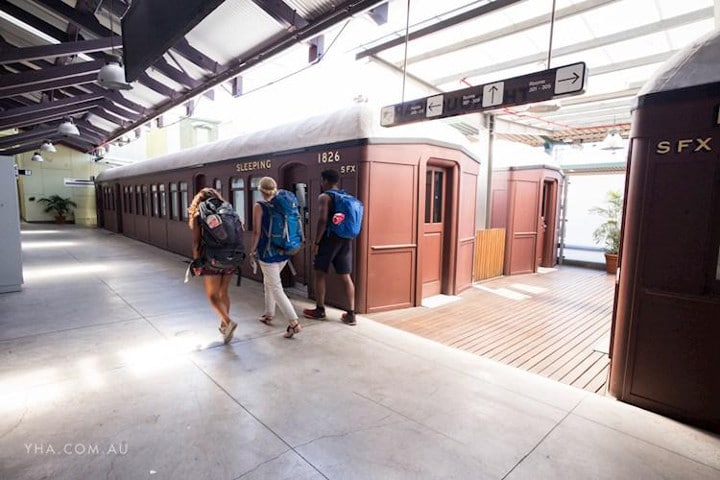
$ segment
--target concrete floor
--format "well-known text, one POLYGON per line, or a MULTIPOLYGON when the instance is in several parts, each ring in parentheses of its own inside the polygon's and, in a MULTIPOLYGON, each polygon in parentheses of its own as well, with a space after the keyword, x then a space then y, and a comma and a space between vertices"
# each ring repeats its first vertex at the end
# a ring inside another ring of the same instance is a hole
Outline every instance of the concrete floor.
MULTIPOLYGON (((184 258, 104 231, 73 226, 23 225, 24 291, 0 295, 0 479, 444 479, 720 479, 720 438, 654 414, 488 360, 361 318, 357 327, 343 326, 333 310, 331 322, 304 321, 305 330, 293 340, 282 339, 283 325, 268 327, 255 320, 262 310, 261 285, 247 280, 232 289, 233 313, 239 325, 233 344, 222 346, 199 279, 183 285, 184 258)), ((300 300, 294 302, 298 309, 310 304, 300 300)))

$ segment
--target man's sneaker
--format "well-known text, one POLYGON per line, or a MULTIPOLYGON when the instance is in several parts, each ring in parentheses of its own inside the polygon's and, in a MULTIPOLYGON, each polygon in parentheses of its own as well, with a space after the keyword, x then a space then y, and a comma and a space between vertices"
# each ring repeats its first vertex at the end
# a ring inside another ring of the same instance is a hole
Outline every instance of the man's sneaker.
POLYGON ((355 326, 357 324, 356 320, 355 315, 354 313, 351 314, 347 312, 341 316, 342 322, 346 324, 351 326, 355 326))
POLYGON ((303 317, 311 319, 322 320, 326 319, 325 309, 320 309, 316 308, 314 309, 304 309, 303 312, 303 317))

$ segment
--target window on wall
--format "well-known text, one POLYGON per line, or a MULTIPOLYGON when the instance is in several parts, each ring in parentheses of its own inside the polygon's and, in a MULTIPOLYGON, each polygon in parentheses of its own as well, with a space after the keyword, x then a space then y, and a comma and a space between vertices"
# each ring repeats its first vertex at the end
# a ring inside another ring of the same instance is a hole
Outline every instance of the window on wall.
POLYGON ((213 188, 218 191, 222 196, 222 181, 219 179, 215 179, 213 182, 213 188))
POLYGON ((154 218, 159 216, 159 208, 158 187, 155 183, 151 187, 151 214, 154 218))
POLYGON ((166 191, 165 184, 159 184, 158 189, 159 187, 159 196, 160 212, 160 216, 164 219, 167 215, 167 206, 166 191))
POLYGON ((426 176, 425 216, 425 223, 442 223, 443 219, 443 191, 444 185, 443 170, 428 169, 426 176))
POLYGON ((175 220, 180 220, 179 213, 180 210, 179 205, 179 198, 178 183, 170 183, 170 194, 171 200, 170 204, 171 214, 171 218, 175 220))
POLYGON ((244 225, 247 225, 245 217, 245 192, 244 179, 235 177, 231 179, 231 200, 234 208, 244 225))
POLYGON ((181 200, 180 208, 180 212, 182 220, 188 220, 188 209, 189 205, 188 188, 188 182, 180 182, 179 186, 180 188, 180 202, 181 200))

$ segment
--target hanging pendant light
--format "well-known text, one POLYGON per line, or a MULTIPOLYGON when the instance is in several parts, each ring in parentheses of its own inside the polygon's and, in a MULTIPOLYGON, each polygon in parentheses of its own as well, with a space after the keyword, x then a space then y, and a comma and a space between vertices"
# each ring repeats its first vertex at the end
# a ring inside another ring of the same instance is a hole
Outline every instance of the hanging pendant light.
POLYGON ((601 143, 600 149, 605 150, 618 150, 624 148, 624 143, 622 138, 616 129, 611 129, 601 143))
POLYGON ((40 146, 40 150, 43 151, 52 153, 56 153, 57 151, 51 140, 44 140, 40 146))
POLYGON ((58 130, 58 134, 65 136, 76 135, 81 135, 77 127, 74 123, 72 117, 66 117, 64 121, 59 125, 58 130))
POLYGON ((109 90, 129 90, 133 88, 130 84, 126 82, 125 71, 121 59, 115 52, 114 46, 111 41, 114 35, 113 8, 111 0, 109 15, 110 19, 111 45, 111 52, 107 57, 106 64, 99 70, 97 80, 101 86, 109 90))
POLYGON ((110 90, 131 90, 133 87, 125 81, 125 71, 120 59, 113 55, 109 55, 107 62, 100 70, 98 73, 97 82, 103 87, 110 90))
POLYGON ((44 160, 40 153, 36 151, 33 155, 31 159, 32 161, 37 162, 43 162, 44 160))

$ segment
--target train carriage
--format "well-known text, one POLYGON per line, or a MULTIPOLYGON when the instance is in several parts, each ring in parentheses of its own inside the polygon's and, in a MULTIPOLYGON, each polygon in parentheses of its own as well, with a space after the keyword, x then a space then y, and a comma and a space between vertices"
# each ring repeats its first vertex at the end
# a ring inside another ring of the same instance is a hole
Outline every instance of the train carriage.
MULTIPOLYGON (((248 245, 253 228, 251 210, 260 195, 255 189, 262 176, 274 176, 280 187, 294 192, 299 198, 304 215, 306 238, 312 238, 317 212, 316 204, 320 189, 320 172, 327 168, 335 168, 341 175, 341 187, 358 197, 365 205, 364 226, 354 245, 354 280, 356 284, 356 311, 366 313, 420 305, 423 298, 438 294, 457 294, 471 285, 476 223, 476 192, 480 162, 463 135, 445 124, 421 124, 390 129, 381 127, 375 111, 363 105, 328 114, 104 171, 96 179, 98 190, 98 219, 100 227, 190 257, 191 239, 187 223, 187 208, 194 194, 205 186, 214 186, 232 203, 245 224, 248 245)), ((313 296, 311 251, 307 247, 292 259, 298 274, 285 282, 307 285, 309 297, 313 296)), ((326 303, 343 308, 342 296, 330 273, 326 303)), ((259 275, 243 267, 243 275, 259 280, 259 275)))

